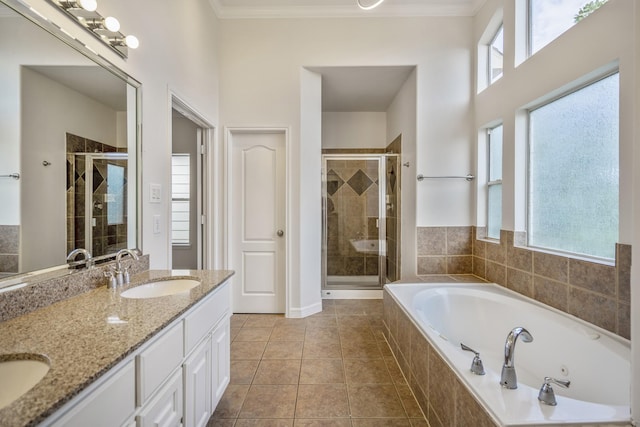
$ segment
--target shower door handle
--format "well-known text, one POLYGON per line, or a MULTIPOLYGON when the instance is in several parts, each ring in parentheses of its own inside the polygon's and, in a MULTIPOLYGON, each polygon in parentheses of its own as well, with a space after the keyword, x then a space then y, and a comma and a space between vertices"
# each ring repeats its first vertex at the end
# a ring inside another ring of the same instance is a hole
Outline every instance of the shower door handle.
POLYGON ((284 231, 282 229, 278 229, 276 233, 278 237, 282 237, 284 235, 284 231))

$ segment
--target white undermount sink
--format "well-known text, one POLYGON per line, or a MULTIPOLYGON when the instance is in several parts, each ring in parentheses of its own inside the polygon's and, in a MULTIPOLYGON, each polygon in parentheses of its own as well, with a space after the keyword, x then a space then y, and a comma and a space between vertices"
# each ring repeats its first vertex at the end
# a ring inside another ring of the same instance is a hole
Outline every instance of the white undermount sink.
POLYGON ((129 289, 121 293, 121 296, 125 298, 138 299, 153 298, 167 296, 187 292, 191 289, 201 284, 200 281, 191 279, 169 279, 166 280, 151 282, 129 289))
POLYGON ((12 354, 8 355, 0 355, 0 377, 2 386, 0 388, 0 409, 10 404, 32 389, 46 375, 50 368, 48 360, 45 356, 39 355, 12 354))

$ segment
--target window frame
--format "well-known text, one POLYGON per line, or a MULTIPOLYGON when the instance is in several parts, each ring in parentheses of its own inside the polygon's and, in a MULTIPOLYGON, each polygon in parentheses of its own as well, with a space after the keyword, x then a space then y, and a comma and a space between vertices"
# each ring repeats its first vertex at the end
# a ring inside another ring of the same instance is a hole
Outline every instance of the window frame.
MULTIPOLYGON (((502 126, 503 134, 503 140, 501 143, 501 149, 504 141, 504 125, 502 122, 486 129, 486 142, 486 184, 487 188, 485 198, 486 196, 486 238, 493 240, 500 240, 500 230, 503 228, 501 223, 499 229, 498 236, 491 236, 489 230, 489 222, 491 209, 490 196, 490 188, 493 186, 500 186, 501 192, 502 194, 502 186, 503 182, 502 178, 494 180, 491 180, 492 163, 491 162, 491 140, 492 142, 491 133, 497 128, 502 126)), ((501 171, 500 176, 502 176, 503 161, 499 166, 501 171)), ((502 210, 502 198, 501 196, 500 210, 502 210)), ((500 220, 502 224, 502 214, 500 220)))
POLYGON ((487 45, 487 87, 491 85, 503 77, 504 73, 504 23, 502 20, 487 45), (497 77, 493 78, 492 67, 493 63, 492 59, 493 45, 497 38, 501 31, 502 32, 503 40, 502 52, 503 58, 503 62, 500 74, 497 77))
MULTIPOLYGON (((580 83, 560 93, 545 99, 525 109, 526 117, 526 180, 525 188, 526 186, 525 202, 526 246, 530 249, 577 259, 583 259, 595 262, 609 264, 615 261, 615 253, 613 258, 608 258, 594 255, 575 252, 554 248, 550 248, 531 244, 531 229, 532 225, 531 202, 531 195, 532 175, 531 161, 532 139, 531 112, 543 107, 551 104, 565 97, 576 93, 589 86, 612 76, 620 73, 619 68, 615 68, 580 83)), ((618 151, 620 154, 620 141, 618 136, 618 151)), ((618 191, 620 190, 618 176, 618 191)), ((620 129, 620 120, 617 127, 620 129)), ((619 235, 615 242, 619 241, 619 235)), ((620 94, 618 91, 618 96, 620 99, 620 94)), ((618 234, 619 232, 619 223, 618 225, 618 234)))

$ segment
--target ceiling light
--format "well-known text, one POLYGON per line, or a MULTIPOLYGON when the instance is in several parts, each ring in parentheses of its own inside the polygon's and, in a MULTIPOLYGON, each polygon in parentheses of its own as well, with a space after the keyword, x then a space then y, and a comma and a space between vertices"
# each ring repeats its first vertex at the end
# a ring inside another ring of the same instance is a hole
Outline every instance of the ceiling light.
POLYGON ((355 0, 357 1, 357 5, 363 10, 371 10, 375 8, 381 4, 385 0, 377 0, 373 3, 369 5, 363 5, 361 2, 361 0, 355 0))

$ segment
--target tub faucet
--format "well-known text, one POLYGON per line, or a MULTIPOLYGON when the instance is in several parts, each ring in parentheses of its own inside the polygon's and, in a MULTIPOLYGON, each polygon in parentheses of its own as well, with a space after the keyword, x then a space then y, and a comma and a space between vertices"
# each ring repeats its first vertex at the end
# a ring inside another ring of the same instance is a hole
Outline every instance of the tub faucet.
POLYGON ((517 377, 514 364, 515 347, 518 337, 522 336, 522 342, 532 342, 533 338, 529 332, 523 327, 517 327, 512 329, 506 338, 505 347, 505 358, 502 370, 500 383, 502 387, 509 389, 517 389, 517 377))
POLYGON ((128 269, 123 270, 121 264, 121 260, 123 256, 127 255, 131 256, 134 260, 138 260, 137 249, 121 249, 116 253, 116 257, 115 259, 116 263, 114 272, 115 274, 117 285, 120 286, 124 284, 128 284, 130 280, 128 269))
POLYGON ((87 250, 83 248, 76 248, 69 253, 67 257, 67 263, 69 264, 69 268, 76 268, 76 266, 80 265, 81 261, 76 261, 77 255, 81 254, 84 258, 84 264, 87 269, 93 268, 94 262, 91 253, 87 250))

